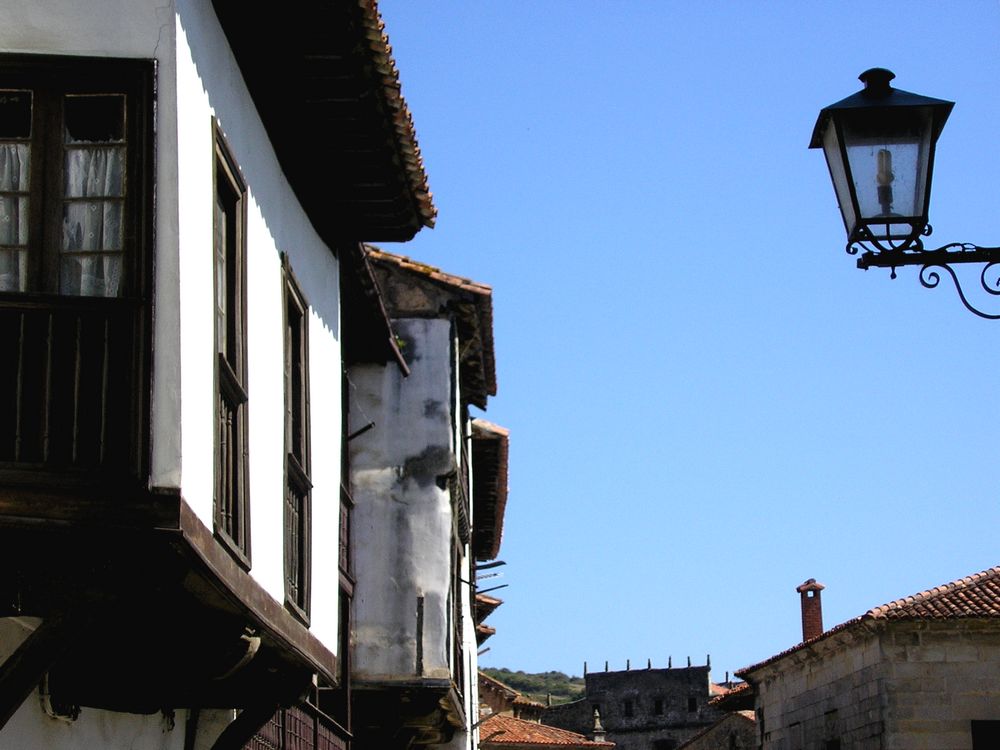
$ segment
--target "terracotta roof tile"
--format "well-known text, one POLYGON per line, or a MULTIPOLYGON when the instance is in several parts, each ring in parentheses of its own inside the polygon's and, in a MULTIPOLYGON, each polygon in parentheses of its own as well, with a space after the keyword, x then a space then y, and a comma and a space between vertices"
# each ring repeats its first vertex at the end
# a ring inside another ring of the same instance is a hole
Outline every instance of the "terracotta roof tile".
POLYGON ((507 716, 494 715, 483 721, 480 727, 480 745, 525 745, 598 748, 614 748, 614 742, 594 742, 579 734, 565 730, 507 716))
POLYGON ((473 550, 476 560, 482 561, 496 559, 501 545, 505 510, 508 496, 509 430, 480 418, 474 418, 472 422, 472 445, 474 512, 473 550))
POLYGON ((892 620, 903 619, 938 619, 1000 617, 1000 565, 937 587, 870 609, 863 617, 892 620))
POLYGON ((429 278, 460 290, 488 296, 492 294, 492 287, 467 278, 444 272, 434 266, 417 261, 407 256, 389 252, 370 244, 366 244, 365 248, 372 259, 393 263, 398 266, 409 271, 421 274, 429 278))
POLYGON ((516 698, 520 693, 511 687, 480 670, 478 673, 478 679, 480 690, 489 690, 503 693, 512 699, 516 698))
POLYGON ((418 207, 423 225, 430 227, 434 226, 437 210, 433 203, 433 197, 428 188, 428 182, 410 111, 402 95, 399 74, 376 0, 356 0, 362 11, 365 32, 374 67, 382 83, 381 96, 390 113, 397 136, 397 147, 406 171, 411 190, 418 207))

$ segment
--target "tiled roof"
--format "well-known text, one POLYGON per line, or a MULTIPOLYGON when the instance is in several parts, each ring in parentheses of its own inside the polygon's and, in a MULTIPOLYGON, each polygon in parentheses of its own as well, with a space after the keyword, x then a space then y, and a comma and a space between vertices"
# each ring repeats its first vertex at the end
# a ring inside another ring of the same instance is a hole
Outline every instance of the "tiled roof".
MULTIPOLYGON (((286 178, 320 236, 334 251, 343 239, 408 241, 424 226, 433 226, 436 215, 410 113, 402 96, 399 76, 376 0, 286 3, 278 14, 270 6, 229 0, 213 0, 213 6, 286 178)), ((223 131, 231 124, 220 119, 223 131)))
POLYGON ((479 561, 496 559, 500 549, 508 490, 509 430, 479 418, 472 421, 472 447, 474 516, 472 545, 475 559, 479 561))
POLYGON ((476 593, 475 598, 475 615, 477 622, 482 622, 500 606, 503 604, 503 600, 481 593, 476 593))
POLYGON ((451 287, 476 294, 487 295, 492 294, 492 288, 488 285, 477 282, 467 278, 447 273, 434 266, 417 261, 404 255, 388 252, 373 245, 367 245, 366 249, 372 259, 390 262, 406 270, 424 275, 429 278, 451 287))
POLYGON ((496 634, 496 629, 493 627, 485 625, 480 623, 475 625, 477 644, 481 645, 490 637, 496 634))
POLYGON ((976 574, 870 609, 863 617, 892 620, 905 619, 938 619, 1000 617, 1000 565, 976 574))
POLYGON ((740 677, 833 635, 855 627, 864 622, 898 620, 939 620, 1000 618, 1000 565, 931 589, 872 608, 863 614, 827 630, 818 636, 798 644, 757 664, 738 670, 735 674, 740 677))
POLYGON ((481 691, 488 690, 502 693, 512 699, 516 698, 520 694, 517 690, 494 678, 480 670, 478 673, 478 678, 479 686, 481 691))
POLYGON ((478 671, 478 677, 479 687, 481 692, 492 692, 499 693, 511 700, 512 705, 537 707, 542 709, 545 705, 524 696, 520 692, 500 681, 490 676, 482 671, 478 671))
POLYGON ((423 225, 433 228, 437 213, 429 187, 421 153, 417 143, 415 130, 411 113, 402 95, 399 74, 376 0, 357 0, 362 16, 369 49, 372 55, 373 66, 382 82, 381 97, 390 113, 397 136, 397 145, 423 225))
POLYGON ((595 748, 614 748, 614 742, 594 742, 579 734, 561 729, 507 716, 494 715, 485 720, 480 726, 480 745, 486 747, 493 745, 521 745, 595 748))

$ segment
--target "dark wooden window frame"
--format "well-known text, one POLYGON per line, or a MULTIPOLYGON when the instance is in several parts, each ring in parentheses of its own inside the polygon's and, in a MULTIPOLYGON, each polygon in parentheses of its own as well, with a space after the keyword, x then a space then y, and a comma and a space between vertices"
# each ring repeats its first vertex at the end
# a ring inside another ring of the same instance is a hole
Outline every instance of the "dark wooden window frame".
POLYGON ((214 143, 213 238, 214 317, 216 364, 216 426, 215 447, 216 483, 214 509, 215 534, 242 567, 249 569, 251 561, 248 468, 247 316, 246 273, 246 229, 247 217, 246 184, 219 125, 213 120, 212 127, 214 143), (225 220, 224 247, 219 246, 219 216, 225 220), (224 278, 220 278, 219 254, 221 248, 225 270, 224 278))
POLYGON ((23 139, 30 147, 30 182, 26 196, 28 200, 28 293, 59 294, 59 268, 63 228, 62 204, 86 199, 64 197, 63 151, 71 148, 64 140, 64 100, 70 97, 120 95, 125 97, 122 141, 113 142, 126 150, 123 193, 119 201, 122 205, 122 267, 120 292, 112 298, 145 296, 149 271, 150 211, 151 141, 152 63, 146 60, 49 56, 0 55, 0 91, 27 90, 32 92, 30 138, 23 139))
POLYGON ((284 582, 286 607, 305 623, 309 623, 311 587, 311 539, 312 525, 309 363, 309 306, 293 274, 287 255, 282 255, 283 276, 285 416, 284 547, 284 582))
POLYGON ((10 398, 0 409, 0 421, 10 426, 10 435, 0 435, 0 443, 10 442, 10 450, 0 450, 0 470, 4 482, 85 485, 118 478, 144 486, 148 474, 153 232, 153 122, 155 66, 152 60, 42 55, 0 54, 0 90, 31 92, 31 132, 22 140, 30 149, 31 169, 28 188, 27 291, 0 291, 0 317, 15 330, 12 355, 0 378, 10 398), (125 191, 122 202, 121 275, 117 295, 110 297, 58 294, 63 194, 63 102, 65 96, 124 94, 125 191), (56 354, 69 354, 69 370, 56 354), (52 435, 69 445, 61 451, 52 435), (4 372, 15 379, 8 384, 4 372))

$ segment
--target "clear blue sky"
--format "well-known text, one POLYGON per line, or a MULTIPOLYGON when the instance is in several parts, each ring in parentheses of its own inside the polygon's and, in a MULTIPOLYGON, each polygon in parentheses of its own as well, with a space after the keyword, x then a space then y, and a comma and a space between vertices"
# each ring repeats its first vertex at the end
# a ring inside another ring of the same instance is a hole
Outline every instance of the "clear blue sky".
POLYGON ((795 586, 811 576, 824 583, 825 623, 830 627, 880 604, 1000 563, 997 389, 999 323, 976 319, 961 306, 953 289, 924 290, 912 270, 861 272, 844 250, 844 233, 822 154, 806 148, 819 109, 860 89, 857 74, 874 65, 893 69, 898 88, 958 102, 939 143, 931 212, 935 241, 1000 245, 1000 5, 996 2, 687 2, 552 0, 380 0, 440 215, 437 228, 392 249, 493 286, 499 390, 485 417, 512 429, 509 500, 501 556, 504 605, 488 621, 498 629, 482 664, 532 671, 616 667, 712 658, 714 678, 794 645, 801 635, 795 586))

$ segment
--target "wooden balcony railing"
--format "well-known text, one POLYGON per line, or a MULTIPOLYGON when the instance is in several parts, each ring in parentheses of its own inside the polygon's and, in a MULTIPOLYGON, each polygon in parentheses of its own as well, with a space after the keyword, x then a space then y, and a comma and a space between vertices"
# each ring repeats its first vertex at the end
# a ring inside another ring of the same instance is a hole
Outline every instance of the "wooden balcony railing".
POLYGON ((280 709, 257 733, 245 746, 243 750, 346 750, 349 745, 349 736, 346 731, 330 718, 308 703, 304 703, 285 709, 280 709))
POLYGON ((7 481, 21 476, 38 483, 61 478, 108 476, 124 479, 139 479, 144 466, 147 425, 148 380, 146 376, 143 313, 141 304, 128 300, 0 294, 0 480, 7 481))

